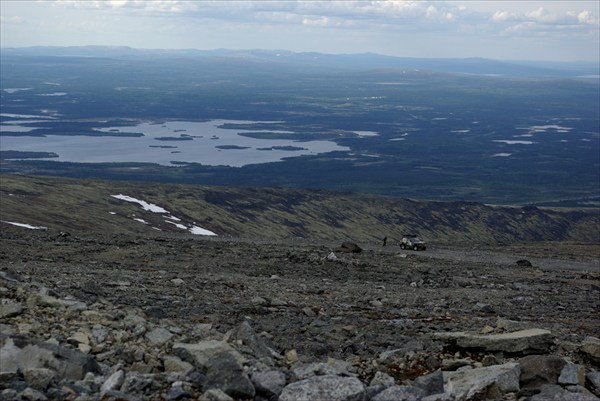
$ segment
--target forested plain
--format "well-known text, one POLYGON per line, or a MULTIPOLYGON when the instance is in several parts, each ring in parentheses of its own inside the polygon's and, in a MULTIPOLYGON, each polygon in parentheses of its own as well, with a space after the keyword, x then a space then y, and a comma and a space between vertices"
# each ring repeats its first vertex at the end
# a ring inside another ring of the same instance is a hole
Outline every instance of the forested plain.
MULTIPOLYGON (((143 132, 100 132, 100 128, 130 126, 135 122, 238 120, 222 126, 265 141, 282 138, 295 140, 299 149, 305 141, 328 140, 350 149, 288 158, 282 161, 233 167, 190 163, 174 154, 171 167, 148 163, 75 163, 58 161, 55 153, 45 158, 1 146, 1 171, 82 177, 237 186, 283 186, 373 193, 420 199, 473 201, 498 204, 548 204, 568 206, 598 205, 600 174, 600 93, 597 72, 593 68, 559 68, 495 62, 488 60, 414 60, 370 55, 329 55, 258 51, 252 52, 136 51, 132 49, 99 48, 67 49, 40 48, 36 49, 2 49, 1 68, 2 137, 25 136, 41 141, 48 135, 122 136, 140 136, 143 132), (45 114, 50 119, 21 123, 30 131, 9 129, 25 116, 45 114)), ((235 146, 220 148, 224 152, 237 151, 235 146)))

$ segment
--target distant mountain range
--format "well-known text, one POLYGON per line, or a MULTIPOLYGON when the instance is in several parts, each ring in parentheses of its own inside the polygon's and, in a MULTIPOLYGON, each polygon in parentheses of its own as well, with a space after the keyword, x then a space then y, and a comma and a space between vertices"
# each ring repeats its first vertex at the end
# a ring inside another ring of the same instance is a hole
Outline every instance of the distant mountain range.
POLYGON ((226 59, 248 62, 265 63, 291 68, 312 68, 351 71, 377 69, 404 69, 443 73, 485 75, 555 77, 596 76, 600 75, 600 64, 591 62, 502 61, 482 58, 417 58, 388 56, 372 53, 350 54, 328 54, 313 52, 293 52, 285 50, 237 50, 223 49, 207 50, 185 49, 142 49, 114 46, 78 46, 74 47, 43 47, 5 48, 1 49, 2 57, 20 56, 41 57, 93 57, 122 59, 146 57, 150 58, 167 56, 176 58, 209 59, 219 60, 226 59))

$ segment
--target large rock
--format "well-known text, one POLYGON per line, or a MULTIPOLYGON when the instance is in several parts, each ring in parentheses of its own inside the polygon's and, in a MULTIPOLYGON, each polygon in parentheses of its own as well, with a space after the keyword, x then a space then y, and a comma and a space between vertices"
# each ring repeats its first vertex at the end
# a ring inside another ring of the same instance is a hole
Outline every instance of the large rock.
POLYGON ((76 350, 66 348, 53 344, 42 342, 37 343, 25 337, 17 335, 13 336, 0 335, 0 361, 1 359, 0 372, 12 372, 23 371, 28 369, 49 368, 55 371, 57 379, 81 380, 87 372, 100 373, 100 368, 96 361, 91 357, 76 350))
POLYGON ((313 377, 287 385, 283 390, 278 401, 363 401, 365 396, 365 387, 359 379, 352 377, 341 377, 333 375, 313 377))
POLYGON ((529 399, 531 401, 596 401, 599 399, 591 394, 571 392, 566 390, 558 385, 554 385, 548 384, 543 386, 542 387, 540 393, 536 394, 529 399))
POLYGON ((0 299, 0 318, 2 319, 17 316, 22 313, 24 308, 22 304, 18 302, 14 302, 13 300, 9 299, 0 299))
POLYGON ((213 356, 206 364, 206 380, 205 384, 206 388, 217 388, 235 399, 252 399, 255 395, 255 389, 251 381, 245 372, 243 367, 230 352, 223 352, 213 356))
POLYGON ((593 360, 600 363, 600 339, 595 337, 587 336, 583 341, 580 347, 580 351, 588 356, 593 360))
POLYGON ((531 355, 520 359, 519 362, 521 368, 520 383, 523 388, 538 388, 546 384, 556 384, 563 368, 564 368, 567 363, 563 358, 552 355, 531 355))
POLYGON ((414 382, 414 386, 422 390, 425 396, 442 393, 445 391, 444 386, 444 379, 442 371, 439 370, 435 372, 416 378, 414 382))
POLYGON ((462 370, 454 372, 443 372, 445 392, 452 394, 459 400, 467 401, 473 400, 502 399, 505 393, 514 392, 519 391, 520 387, 519 383, 520 371, 519 363, 507 363, 506 364, 480 368, 462 370))
POLYGON ((586 381, 585 383, 588 389, 594 394, 599 397, 600 397, 600 372, 596 371, 591 371, 586 374, 586 381))
POLYGON ((268 371, 256 372, 251 375, 251 379, 257 392, 258 393, 269 398, 280 395, 286 384, 286 376, 284 372, 274 369, 268 371))
POLYGON ((543 353, 547 351, 553 342, 553 337, 550 331, 542 329, 528 329, 515 332, 489 335, 481 335, 464 332, 444 333, 436 333, 434 336, 460 348, 471 349, 481 349, 490 352, 500 351, 513 354, 522 354, 543 353))
POLYGON ((558 384, 564 386, 568 386, 572 385, 577 386, 585 386, 585 367, 577 364, 568 363, 562 369, 558 378, 558 384))
POLYGON ((341 246, 336 249, 336 252, 353 253, 360 253, 362 252, 362 248, 361 248, 355 243, 346 241, 348 242, 342 242, 341 246))
POLYGON ((183 360, 191 363, 198 368, 204 371, 206 370, 210 360, 220 353, 228 353, 232 355, 237 362, 241 363, 245 363, 246 359, 226 342, 215 340, 208 340, 193 344, 181 343, 175 343, 173 346, 173 350, 174 354, 183 360))
POLYGON ((255 332, 247 321, 244 321, 237 326, 230 334, 229 340, 236 340, 242 343, 243 350, 260 359, 269 365, 274 365, 272 358, 273 353, 260 337, 255 332))

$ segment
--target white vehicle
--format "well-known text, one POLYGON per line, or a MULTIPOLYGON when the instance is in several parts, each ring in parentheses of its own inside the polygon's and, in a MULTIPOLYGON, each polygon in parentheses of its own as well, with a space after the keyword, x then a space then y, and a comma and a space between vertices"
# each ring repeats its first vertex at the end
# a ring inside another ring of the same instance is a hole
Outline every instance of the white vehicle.
POLYGON ((400 245, 401 249, 411 249, 415 251, 427 250, 426 249, 426 243, 422 240, 416 235, 405 235, 402 239, 400 245))

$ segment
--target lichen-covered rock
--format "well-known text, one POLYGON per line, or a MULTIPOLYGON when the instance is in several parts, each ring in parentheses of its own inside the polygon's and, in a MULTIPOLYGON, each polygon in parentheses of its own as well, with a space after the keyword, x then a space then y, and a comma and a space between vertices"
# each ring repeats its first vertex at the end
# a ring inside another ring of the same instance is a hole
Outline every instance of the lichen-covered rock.
POLYGON ((318 376, 313 377, 289 384, 283 390, 278 401, 363 401, 365 394, 365 388, 362 382, 356 378, 352 377, 343 377, 332 375, 318 376))

